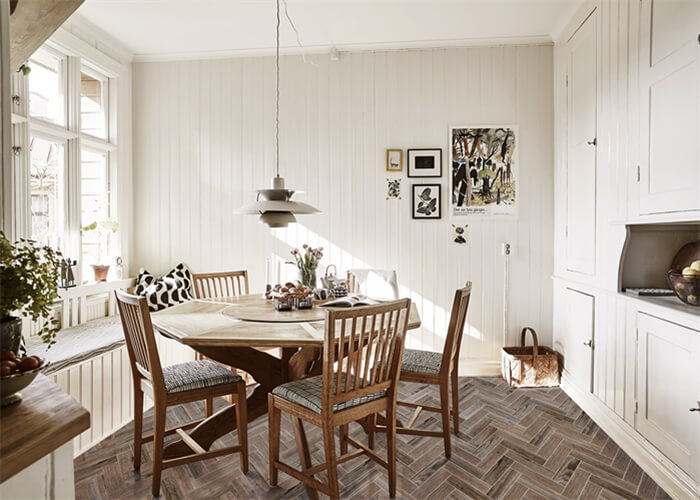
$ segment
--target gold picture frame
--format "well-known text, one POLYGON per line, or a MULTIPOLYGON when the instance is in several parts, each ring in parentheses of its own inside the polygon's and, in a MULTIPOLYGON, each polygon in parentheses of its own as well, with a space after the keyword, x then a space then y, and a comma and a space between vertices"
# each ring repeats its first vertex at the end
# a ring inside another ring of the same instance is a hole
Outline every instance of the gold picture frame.
POLYGON ((403 168, 403 149, 387 149, 386 158, 386 172, 401 172, 403 168), (398 154, 398 168, 395 167, 396 154, 398 154))

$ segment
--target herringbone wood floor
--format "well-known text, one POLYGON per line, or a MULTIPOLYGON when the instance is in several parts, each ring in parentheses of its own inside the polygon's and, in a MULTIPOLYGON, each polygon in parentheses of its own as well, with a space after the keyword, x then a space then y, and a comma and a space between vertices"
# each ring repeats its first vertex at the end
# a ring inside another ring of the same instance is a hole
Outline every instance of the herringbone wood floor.
MULTIPOLYGON (((462 378, 460 389, 461 426, 459 436, 453 436, 452 460, 445 459, 442 440, 426 437, 398 436, 398 498, 425 499, 499 498, 516 499, 569 498, 574 499, 669 498, 583 411, 558 388, 512 390, 499 378, 462 378)), ((174 499, 217 498, 227 499, 258 498, 306 498, 305 491, 297 481, 280 472, 280 486, 272 490, 268 485, 268 455, 267 416, 249 425, 251 471, 245 476, 241 474, 237 456, 229 456, 163 471, 161 498, 174 499)), ((81 499, 149 498, 152 445, 145 445, 140 475, 132 469, 133 427, 127 426, 75 460, 76 496, 81 499)), ((342 498, 388 498, 386 473, 381 467, 363 456, 338 467, 342 498)), ((414 384, 401 384, 401 399, 439 406, 437 387, 414 384)), ((284 415, 282 423, 282 460, 294 465, 299 463, 290 421, 284 415)), ((190 404, 170 410, 168 426, 203 416, 203 404, 190 404)), ((324 460, 321 432, 309 425, 308 434, 314 464, 324 460)), ((423 411, 421 427, 432 428, 439 425, 436 415, 423 411)), ((356 439, 365 441, 361 428, 353 424, 350 431, 356 439)), ((376 448, 385 455, 385 438, 380 435, 376 448)), ((145 432, 150 432, 151 415, 149 411, 144 422, 145 432)), ((229 434, 219 446, 234 444, 235 438, 229 434)))

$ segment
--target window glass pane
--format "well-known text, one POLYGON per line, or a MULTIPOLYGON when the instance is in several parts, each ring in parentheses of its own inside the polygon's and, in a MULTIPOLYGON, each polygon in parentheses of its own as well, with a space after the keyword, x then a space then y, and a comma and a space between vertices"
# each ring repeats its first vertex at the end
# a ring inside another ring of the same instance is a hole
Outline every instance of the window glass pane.
POLYGON ((62 144, 38 138, 33 136, 30 140, 31 164, 31 205, 32 239, 60 249, 64 218, 63 208, 64 204, 64 148, 62 144))
POLYGON ((81 151, 81 200, 82 258, 83 276, 89 280, 93 275, 89 265, 94 264, 112 264, 112 247, 115 241, 114 222, 109 216, 109 189, 108 158, 106 153, 99 153, 86 150, 81 151))
POLYGON ((29 75, 29 99, 30 115, 61 124, 65 124, 65 112, 63 94, 63 65, 61 59, 45 51, 39 50, 28 60, 31 71, 29 75))
POLYGON ((106 115, 105 110, 107 109, 106 94, 106 79, 93 76, 83 71, 81 74, 81 130, 85 133, 102 138, 107 138, 106 115))

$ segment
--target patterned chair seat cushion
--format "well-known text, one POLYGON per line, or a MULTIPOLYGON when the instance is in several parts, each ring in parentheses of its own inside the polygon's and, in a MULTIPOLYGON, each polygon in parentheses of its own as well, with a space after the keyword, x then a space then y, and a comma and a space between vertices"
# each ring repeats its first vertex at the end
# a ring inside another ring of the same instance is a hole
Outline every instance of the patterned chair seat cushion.
POLYGON ((439 374, 441 366, 442 357, 442 353, 437 353, 428 351, 405 349, 403 355, 401 371, 405 372, 435 374, 439 374))
POLYGON ((163 373, 166 391, 168 393, 175 393, 210 387, 225 384, 233 383, 241 381, 242 377, 228 369, 213 362, 208 360, 195 361, 177 364, 169 366, 163 368, 163 373))
MULTIPOLYGON (((272 394, 305 407, 317 413, 321 413, 322 405, 322 392, 323 388, 322 375, 318 376, 301 379, 283 384, 274 388, 272 394)), ((333 406, 333 411, 336 412, 369 402, 386 396, 386 389, 375 393, 374 393, 344 402, 338 403, 333 406)), ((350 380, 352 385, 355 377, 351 376, 350 380)), ((334 376, 334 384, 337 380, 337 373, 334 376)), ((343 380, 340 387, 344 387, 345 380, 343 380)))

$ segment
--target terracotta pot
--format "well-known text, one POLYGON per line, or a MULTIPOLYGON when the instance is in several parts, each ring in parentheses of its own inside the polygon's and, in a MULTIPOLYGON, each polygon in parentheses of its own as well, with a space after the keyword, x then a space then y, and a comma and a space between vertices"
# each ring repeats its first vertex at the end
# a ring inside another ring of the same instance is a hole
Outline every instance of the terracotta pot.
POLYGON ((108 273, 109 271, 110 265, 95 265, 91 265, 94 272, 94 278, 96 282, 105 281, 107 280, 108 273))

